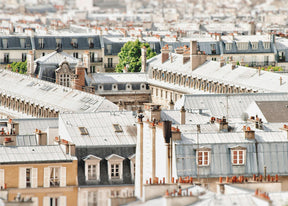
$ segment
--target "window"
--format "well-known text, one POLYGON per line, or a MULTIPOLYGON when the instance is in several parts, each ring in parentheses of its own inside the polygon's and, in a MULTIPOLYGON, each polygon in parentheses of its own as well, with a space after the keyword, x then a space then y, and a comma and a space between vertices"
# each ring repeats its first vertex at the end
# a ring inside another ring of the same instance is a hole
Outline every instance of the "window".
POLYGON ((94 45, 93 38, 88 38, 89 49, 90 48, 94 48, 94 45))
POLYGON ((120 156, 115 154, 112 154, 105 158, 108 162, 108 175, 109 179, 111 182, 116 181, 118 182, 123 180, 123 176, 122 178, 123 172, 123 160, 126 159, 120 156))
POLYGON ((211 52, 212 54, 216 54, 216 44, 212 44, 210 45, 211 47, 211 52))
POLYGON ((88 206, 97 206, 97 192, 88 192, 88 206))
POLYGON ((119 172, 119 170, 120 164, 111 164, 111 178, 114 178, 118 179, 120 177, 119 172))
POLYGON ((42 56, 45 56, 45 52, 44 53, 43 51, 42 56))
POLYGON ((225 46, 226 51, 227 50, 231 50, 232 48, 232 43, 226 43, 225 46))
POLYGON ((78 58, 78 52, 74 52, 73 55, 74 58, 78 58))
POLYGON ((108 68, 112 68, 113 66, 113 58, 108 58, 108 68))
POLYGON ((22 53, 22 62, 25 62, 27 58, 27 54, 26 53, 22 53))
POLYGON ((62 48, 62 40, 60 38, 56 38, 56 48, 62 48))
POLYGON ((44 39, 43 38, 39 38, 38 41, 39 48, 42 49, 45 47, 44 39))
POLYGON ((90 52, 90 62, 95 62, 95 53, 94 52, 90 52))
POLYGON ((108 55, 112 55, 112 45, 107 45, 107 53, 108 55))
POLYGON ((237 44, 238 50, 247 50, 248 48, 248 42, 238 42, 237 44))
POLYGON ((198 151, 197 154, 197 164, 200 166, 209 166, 209 159, 210 159, 209 155, 210 151, 198 151))
POLYGON ((9 53, 4 53, 4 63, 9 63, 9 53))
POLYGON ((254 50, 258 49, 258 42, 252 42, 251 44, 252 46, 253 51, 254 50))
POLYGON ((88 131, 87 128, 83 127, 79 127, 79 128, 81 135, 88 135, 88 131))
POLYGON ((98 166, 94 165, 88 165, 88 180, 92 180, 96 179, 96 167, 98 166))
POLYGON ((70 87, 70 75, 68 74, 60 74, 59 79, 60 81, 60 85, 67 86, 65 87, 70 87))
POLYGON ((60 186, 60 168, 58 167, 54 167, 50 168, 50 186, 60 186))
MULTIPOLYGON (((77 39, 73 38, 71 41, 71 46, 74 48, 78 48, 78 44, 77 39)), ((78 57, 77 56, 77 58, 78 58, 78 57)))
POLYGON ((85 177, 86 181, 99 181, 100 179, 100 162, 102 159, 93 155, 89 155, 84 158, 83 159, 85 163, 85 177))
POLYGON ((247 150, 242 149, 244 150, 240 150, 236 149, 238 150, 232 150, 232 159, 231 157, 232 161, 232 164, 235 165, 244 165, 245 163, 245 151, 247 150))
POLYGON ((121 125, 117 124, 113 124, 114 130, 116 132, 123 132, 121 125))
POLYGON ((25 46, 26 42, 26 39, 22 38, 20 38, 20 44, 21 48, 25 48, 26 44, 25 46))
POLYGON ((264 49, 270 49, 270 42, 263 42, 263 45, 264 49))
POLYGON ((19 188, 37 188, 37 168, 19 168, 19 188))
POLYGON ((8 48, 8 39, 2 39, 3 48, 6 49, 8 48))
POLYGON ((53 206, 60 206, 60 201, 58 197, 54 197, 52 198, 51 196, 50 200, 50 204, 48 205, 53 206))

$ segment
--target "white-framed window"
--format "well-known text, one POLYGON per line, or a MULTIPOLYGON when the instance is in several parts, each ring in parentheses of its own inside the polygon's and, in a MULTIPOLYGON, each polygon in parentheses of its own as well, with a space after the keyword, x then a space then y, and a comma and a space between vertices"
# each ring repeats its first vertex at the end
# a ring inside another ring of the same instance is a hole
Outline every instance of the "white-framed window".
MULTIPOLYGON (((232 48, 232 43, 226 43, 225 46, 226 51, 227 50, 231 50, 232 48)), ((216 61, 216 60, 215 59, 215 61, 216 61)))
POLYGON ((2 39, 2 44, 4 49, 8 48, 8 39, 2 39))
POLYGON ((25 48, 26 44, 26 39, 24 38, 20 38, 20 44, 21 48, 25 48))
POLYGON ((196 153, 196 162, 198 166, 209 166, 210 164, 210 151, 211 153, 210 149, 199 149, 201 150, 197 150, 196 153))
POLYGON ((110 156, 106 157, 106 159, 108 162, 108 176, 110 181, 116 181, 123 180, 123 161, 125 158, 115 154, 111 154, 110 156))
POLYGON ((60 81, 60 85, 67 86, 65 87, 70 87, 70 75, 68 74, 60 74, 60 79, 59 77, 60 81))
POLYGON ((54 197, 45 196, 43 199, 43 206, 66 206, 67 204, 67 197, 65 196, 52 196, 54 197))
POLYGON ((100 181, 100 161, 103 159, 93 155, 89 155, 84 158, 83 159, 85 163, 85 180, 88 181, 100 181))
POLYGON ((19 188, 37 188, 37 184, 38 180, 37 176, 38 176, 37 168, 24 167, 20 167, 19 170, 19 188))
POLYGON ((127 91, 131 91, 132 89, 132 85, 130 84, 126 84, 126 89, 127 91))
POLYGON ((231 149, 231 159, 232 165, 243 165, 245 164, 246 154, 246 148, 239 147, 231 149))
POLYGON ((270 42, 263 42, 263 45, 264 49, 270 49, 270 42))
POLYGON ((119 90, 118 89, 118 85, 117 84, 113 84, 112 86, 112 90, 115 91, 119 90))
POLYGON ((38 44, 40 49, 43 49, 45 45, 44 40, 43 38, 39 38, 38 40, 38 44))
POLYGON ((258 42, 251 42, 252 48, 253 50, 257 50, 258 48, 258 42))
POLYGON ((48 167, 44 168, 44 187, 65 187, 66 185, 66 167, 48 167))
POLYGON ((88 192, 88 206, 97 206, 97 195, 98 195, 96 191, 90 191, 92 192, 88 192))
POLYGON ((56 47, 61 48, 62 48, 62 40, 60 38, 56 38, 56 47))
POLYGON ((94 48, 94 43, 93 38, 88 38, 89 49, 90 48, 94 48))
MULTIPOLYGON (((74 48, 78 48, 78 42, 76 38, 72 38, 71 43, 71 44, 74 48)), ((78 57, 77 56, 77 58, 78 58, 78 57)))
POLYGON ((248 42, 237 42, 237 46, 238 50, 247 50, 248 48, 248 42))

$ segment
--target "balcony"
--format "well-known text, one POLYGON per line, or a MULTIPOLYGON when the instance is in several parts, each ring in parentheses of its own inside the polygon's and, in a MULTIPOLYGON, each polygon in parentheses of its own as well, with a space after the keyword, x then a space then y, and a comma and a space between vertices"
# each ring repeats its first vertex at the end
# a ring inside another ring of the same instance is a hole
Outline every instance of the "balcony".
POLYGON ((98 63, 99 61, 99 63, 103 62, 103 58, 90 58, 90 62, 93 63, 98 63))
POLYGON ((115 68, 117 64, 113 63, 105 63, 104 66, 104 68, 115 68))
POLYGON ((22 59, 15 59, 3 58, 5 59, 0 59, 0 64, 10 64, 14 62, 23 62, 22 59))
POLYGON ((259 67, 268 66, 272 65, 270 66, 275 66, 276 62, 274 61, 263 61, 261 62, 243 62, 244 67, 245 66, 248 65, 250 67, 259 67))

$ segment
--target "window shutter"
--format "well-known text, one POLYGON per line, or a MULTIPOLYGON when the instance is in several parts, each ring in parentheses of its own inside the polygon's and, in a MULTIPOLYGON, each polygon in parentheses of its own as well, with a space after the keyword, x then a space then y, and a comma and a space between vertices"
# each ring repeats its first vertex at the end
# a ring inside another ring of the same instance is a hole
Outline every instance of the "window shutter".
MULTIPOLYGON (((43 200, 43 206, 50 206, 50 197, 44 197, 43 200)), ((47 168, 44 168, 44 172, 45 170, 47 168)), ((49 168, 48 167, 48 169, 49 169, 49 168)))
POLYGON ((37 168, 32 168, 32 182, 31 187, 33 188, 37 188, 38 180, 37 182, 38 178, 38 173, 37 168))
POLYGON ((88 191, 83 191, 81 197, 82 197, 79 202, 82 203, 79 205, 83 206, 87 206, 87 203, 88 191))
POLYGON ((4 175, 4 169, 0 169, 0 187, 4 188, 4 182, 5 184, 4 175))
MULTIPOLYGON (((60 196, 60 206, 66 206, 67 205, 66 200, 66 196, 60 196)), ((65 167, 65 169, 66 169, 66 168, 65 167)))
POLYGON ((39 205, 38 202, 38 197, 32 197, 33 205, 34 206, 38 206, 39 205))
POLYGON ((26 168, 19 168, 19 188, 26 188, 26 168))
POLYGON ((45 168, 44 169, 44 182, 43 186, 45 187, 49 187, 50 185, 50 169, 51 168, 47 167, 45 168))
POLYGON ((60 172, 60 187, 65 187, 66 185, 66 167, 61 167, 60 172))

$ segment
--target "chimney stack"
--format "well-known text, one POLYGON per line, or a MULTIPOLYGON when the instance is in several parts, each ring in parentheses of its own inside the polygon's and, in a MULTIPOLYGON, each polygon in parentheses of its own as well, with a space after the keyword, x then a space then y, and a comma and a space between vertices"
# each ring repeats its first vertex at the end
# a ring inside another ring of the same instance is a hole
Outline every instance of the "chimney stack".
POLYGON ((146 71, 147 63, 147 56, 146 51, 147 53, 147 49, 144 45, 141 49, 141 72, 145 72, 146 71))
POLYGON ((169 59, 169 48, 167 43, 162 49, 161 52, 162 60, 162 64, 169 59))
POLYGON ((255 131, 251 130, 251 128, 249 127, 246 128, 245 126, 243 129, 245 133, 245 139, 252 140, 256 139, 255 138, 255 131))
POLYGON ((174 103, 172 99, 171 99, 169 103, 169 108, 170 110, 174 110, 174 103))
POLYGON ((161 105, 150 103, 144 103, 144 107, 148 114, 149 120, 150 121, 160 121, 161 117, 161 105))
POLYGON ((232 61, 231 69, 234 70, 236 67, 236 62, 234 61, 232 61))
POLYGON ((171 139, 172 135, 171 130, 171 126, 172 122, 170 121, 164 121, 163 124, 163 134, 164 138, 167 148, 167 172, 166 176, 167 178, 167 182, 170 183, 171 181, 171 175, 172 171, 171 169, 172 163, 171 146, 171 139))
POLYGON ((75 77, 73 85, 73 87, 71 88, 76 89, 82 91, 85 86, 85 68, 83 64, 81 63, 83 62, 78 62, 78 64, 76 66, 75 73, 75 77))
POLYGON ((35 134, 36 132, 36 137, 38 141, 38 145, 47 145, 47 134, 46 132, 42 132, 41 130, 36 129, 36 130, 35 134))
POLYGON ((219 125, 219 131, 226 132, 228 132, 228 123, 225 116, 223 116, 223 118, 219 120, 218 119, 219 125))
POLYGON ((223 67, 225 63, 225 58, 224 60, 223 55, 220 60, 220 67, 223 67))
POLYGON ((183 64, 184 64, 190 60, 190 51, 187 45, 184 45, 184 47, 182 51, 183 51, 183 64))
POLYGON ((203 64, 206 60, 206 56, 204 52, 200 52, 200 50, 198 53, 197 41, 190 41, 190 53, 191 69, 192 71, 196 69, 199 66, 203 64))
POLYGON ((180 111, 181 117, 181 124, 185 124, 186 112, 185 108, 183 107, 185 106, 182 106, 180 111))

